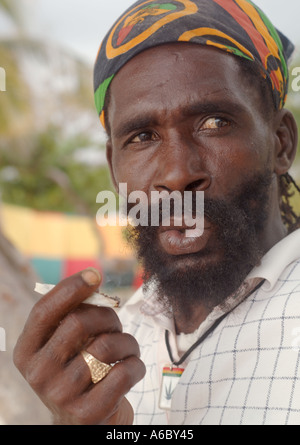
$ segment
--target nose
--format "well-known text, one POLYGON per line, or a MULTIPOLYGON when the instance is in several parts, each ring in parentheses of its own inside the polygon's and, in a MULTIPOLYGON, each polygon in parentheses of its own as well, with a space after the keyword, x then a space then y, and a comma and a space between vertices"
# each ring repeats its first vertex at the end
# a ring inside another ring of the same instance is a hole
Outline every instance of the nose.
POLYGON ((205 167, 205 163, 199 147, 192 144, 189 144, 181 142, 180 144, 169 144, 168 148, 161 151, 162 154, 159 163, 154 185, 155 190, 160 191, 164 190, 169 192, 178 191, 182 193, 185 191, 204 191, 208 189, 211 183, 211 176, 205 167))

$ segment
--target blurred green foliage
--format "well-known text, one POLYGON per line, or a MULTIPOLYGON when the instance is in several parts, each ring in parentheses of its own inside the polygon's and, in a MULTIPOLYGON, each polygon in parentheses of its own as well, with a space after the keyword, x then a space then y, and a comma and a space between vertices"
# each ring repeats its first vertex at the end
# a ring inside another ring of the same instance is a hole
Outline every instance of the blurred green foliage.
POLYGON ((29 89, 28 88, 19 69, 18 62, 15 54, 10 49, 9 43, 5 41, 6 42, 0 42, 0 65, 6 70, 6 89, 5 93, 1 93, 0 100, 0 135, 10 136, 9 137, 18 132, 20 128, 29 125, 33 118, 31 110, 29 89))
MULTIPOLYGON (((104 146, 94 142, 88 133, 83 134, 75 127, 71 135, 66 136, 65 125, 72 123, 71 111, 78 116, 89 114, 95 117, 95 128, 99 125, 96 113, 94 109, 91 76, 91 68, 81 61, 75 58, 71 68, 75 71, 74 80, 76 86, 71 90, 61 90, 55 104, 63 116, 59 125, 50 122, 42 126, 36 122, 35 102, 39 101, 47 112, 47 91, 42 97, 36 96, 28 82, 28 75, 24 77, 24 66, 21 59, 30 57, 36 64, 34 69, 42 67, 46 70, 51 70, 48 48, 45 43, 30 39, 23 24, 23 13, 22 6, 18 0, 0 0, 0 13, 5 14, 15 26, 15 37, 0 40, 0 65, 6 70, 6 91, 0 94, 0 193, 2 201, 35 209, 91 215, 94 217, 99 207, 96 203, 96 197, 99 191, 112 189, 107 165, 97 162, 93 164, 80 161, 76 156, 77 150, 92 147, 96 155, 103 159, 104 146)), ((57 47, 57 55, 52 47, 51 54, 63 63, 66 59, 57 47)), ((67 69, 72 57, 68 55, 67 69)))
POLYGON ((0 10, 6 14, 17 26, 20 31, 21 31, 23 22, 22 17, 22 9, 20 5, 20 1, 18 0, 0 0, 0 10))
MULTIPOLYGON (((43 132, 32 136, 30 142, 30 149, 26 156, 21 155, 21 149, 3 150, 1 155, 0 186, 3 202, 34 208, 38 210, 47 210, 95 215, 99 205, 96 204, 96 196, 100 190, 112 190, 108 169, 106 166, 89 165, 78 161, 75 155, 78 147, 86 147, 89 141, 84 136, 64 139, 59 128, 50 127, 43 132)), ((99 156, 102 149, 98 148, 99 156)))
MULTIPOLYGON (((80 162, 75 155, 78 148, 91 146, 91 141, 88 134, 65 137, 63 121, 61 127, 50 124, 41 130, 36 128, 29 90, 18 62, 18 56, 25 47, 39 59, 45 49, 39 42, 33 42, 27 37, 22 24, 22 13, 19 2, 15 0, 0 0, 0 13, 4 11, 15 24, 17 30, 15 39, 10 41, 0 41, 0 65, 4 67, 7 73, 7 91, 0 94, 0 192, 4 202, 30 207, 40 210, 47 210, 95 215, 98 208, 96 197, 100 190, 112 190, 108 168, 104 165, 98 166, 80 162)), ((63 92, 59 100, 71 109, 92 110, 94 106, 92 102, 92 89, 87 75, 88 69, 78 62, 76 72, 78 71, 78 82, 76 94, 70 94, 63 92)), ((300 130, 300 91, 294 91, 291 87, 293 80, 291 75, 290 84, 290 91, 287 106, 295 116, 300 130)), ((295 194, 294 202, 300 214, 300 196, 295 194)), ((295 67, 300 66, 300 56, 293 61, 290 71, 295 67)), ((103 154, 104 147, 99 146, 96 150, 103 154)), ((95 127, 99 124, 95 113, 95 127)), ((300 149, 298 149, 298 161, 300 164, 300 149)))

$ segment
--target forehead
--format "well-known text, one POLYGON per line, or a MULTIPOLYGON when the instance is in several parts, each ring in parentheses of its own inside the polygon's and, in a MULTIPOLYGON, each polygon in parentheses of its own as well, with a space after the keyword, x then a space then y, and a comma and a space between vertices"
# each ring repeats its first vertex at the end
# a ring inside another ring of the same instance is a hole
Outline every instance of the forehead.
POLYGON ((199 102, 213 101, 221 103, 225 101, 234 105, 247 108, 257 106, 259 95, 258 91, 244 76, 236 57, 214 48, 188 43, 177 43, 173 44, 163 45, 147 50, 130 60, 117 74, 113 80, 110 89, 109 121, 111 127, 126 115, 139 116, 143 109, 166 113, 176 109, 182 110, 193 102, 199 102))

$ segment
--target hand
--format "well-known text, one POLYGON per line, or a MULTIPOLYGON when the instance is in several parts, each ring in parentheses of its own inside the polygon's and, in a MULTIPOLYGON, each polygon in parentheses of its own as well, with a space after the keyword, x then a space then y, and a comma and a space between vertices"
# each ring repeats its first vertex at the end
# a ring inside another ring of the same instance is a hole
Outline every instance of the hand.
POLYGON ((113 309, 80 304, 99 287, 101 278, 95 269, 87 269, 80 274, 76 274, 64 280, 35 304, 14 350, 14 362, 26 380, 53 414, 55 423, 72 425, 73 424, 117 424, 121 425, 132 424, 134 411, 124 395, 145 375, 145 368, 139 357, 139 347, 135 339, 128 334, 123 333, 120 321, 113 309), (86 350, 102 362, 110 364, 117 362, 103 380, 96 384, 92 383, 89 369, 81 354, 81 350, 86 350))

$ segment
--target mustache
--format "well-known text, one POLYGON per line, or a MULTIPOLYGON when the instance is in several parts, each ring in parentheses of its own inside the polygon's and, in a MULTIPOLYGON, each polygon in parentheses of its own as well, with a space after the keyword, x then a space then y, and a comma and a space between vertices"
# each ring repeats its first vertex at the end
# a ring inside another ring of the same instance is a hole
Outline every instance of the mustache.
POLYGON ((177 191, 175 196, 173 192, 157 199, 151 200, 149 205, 148 202, 139 202, 138 204, 130 202, 126 203, 125 213, 123 207, 123 212, 127 217, 130 223, 135 226, 139 225, 144 226, 156 227, 163 226, 174 226, 191 227, 195 225, 198 226, 200 220, 203 221, 204 213, 204 192, 188 192, 190 196, 186 197, 186 191, 183 195, 177 191))
MULTIPOLYGON (((255 207, 260 207, 265 199, 265 191, 270 185, 270 178, 260 178, 260 187, 259 192, 255 183, 249 185, 241 192, 232 199, 221 199, 204 197, 204 205, 199 207, 199 201, 196 192, 191 192, 192 194, 188 202, 182 197, 181 201, 165 198, 160 199, 159 202, 155 202, 155 210, 157 213, 156 224, 140 224, 152 227, 154 231, 160 226, 165 225, 166 217, 165 219, 166 209, 170 220, 175 220, 175 226, 180 224, 176 224, 176 218, 182 217, 182 222, 187 214, 193 219, 203 217, 207 222, 219 226, 225 220, 234 227, 235 213, 234 209, 238 208, 245 216, 249 222, 257 220, 255 211, 255 207)), ((141 218, 142 213, 148 222, 152 220, 153 212, 153 203, 147 204, 141 202, 138 204, 127 201, 125 209, 123 207, 123 213, 130 219, 133 210, 135 210, 134 214, 137 219, 141 218)))
MULTIPOLYGON (((248 238, 263 230, 268 214, 269 201, 268 197, 270 188, 273 178, 272 172, 267 170, 264 174, 260 174, 253 176, 251 180, 246 180, 238 187, 225 199, 211 198, 204 195, 204 209, 203 209, 205 224, 211 226, 222 245, 226 245, 226 249, 229 256, 235 256, 236 252, 233 246, 238 245, 232 241, 243 237, 248 238)), ((127 227, 124 232, 125 237, 135 250, 139 259, 143 259, 143 253, 148 250, 150 245, 153 251, 156 247, 154 241, 157 239, 159 228, 162 224, 163 214, 163 206, 161 201, 159 204, 159 226, 153 226, 132 225, 129 220, 127 227)), ((147 212, 149 219, 151 215, 151 205, 147 205, 142 211, 147 212)), ((171 201, 170 206, 170 213, 171 217, 175 215, 174 206, 171 201)), ((127 214, 129 214, 134 205, 128 201, 127 214)), ((193 192, 192 205, 195 210, 196 204, 196 196, 193 192)))

